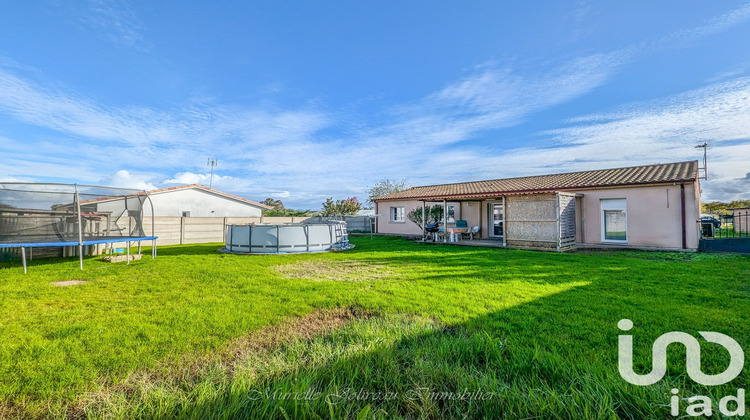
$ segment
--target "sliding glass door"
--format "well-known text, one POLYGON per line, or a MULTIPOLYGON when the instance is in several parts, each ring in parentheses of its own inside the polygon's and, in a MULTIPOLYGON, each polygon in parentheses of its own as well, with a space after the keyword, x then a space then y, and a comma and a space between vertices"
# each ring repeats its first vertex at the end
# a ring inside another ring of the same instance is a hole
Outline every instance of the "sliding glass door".
POLYGON ((490 227, 489 236, 494 237, 503 237, 504 233, 504 212, 503 203, 490 203, 489 206, 490 223, 490 227))

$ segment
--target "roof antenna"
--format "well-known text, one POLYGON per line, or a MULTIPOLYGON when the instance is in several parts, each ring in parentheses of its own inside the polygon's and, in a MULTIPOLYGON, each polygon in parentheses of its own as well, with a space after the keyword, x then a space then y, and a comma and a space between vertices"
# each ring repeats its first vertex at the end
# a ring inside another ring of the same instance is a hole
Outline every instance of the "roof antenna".
POLYGON ((209 185, 209 189, 211 189, 212 188, 212 184, 214 168, 218 165, 218 160, 216 159, 209 158, 207 164, 207 165, 211 167, 210 180, 209 185))
POLYGON ((702 148, 703 150, 703 165, 702 169, 699 165, 698 171, 699 173, 699 178, 706 180, 708 179, 707 174, 707 150, 708 144, 705 142, 703 143, 695 146, 695 148, 702 148), (701 178, 700 175, 701 169, 703 172, 703 176, 701 178))

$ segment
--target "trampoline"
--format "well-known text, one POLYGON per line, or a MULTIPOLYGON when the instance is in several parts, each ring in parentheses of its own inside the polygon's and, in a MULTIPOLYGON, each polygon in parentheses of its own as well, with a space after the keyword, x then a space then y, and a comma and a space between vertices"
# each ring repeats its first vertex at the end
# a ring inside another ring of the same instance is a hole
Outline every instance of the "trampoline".
POLYGON ((153 216, 153 206, 147 192, 142 190, 72 184, 10 183, 0 183, 0 250, 19 252, 25 273, 27 269, 26 249, 56 247, 76 249, 79 260, 79 268, 83 269, 84 246, 91 252, 112 251, 114 243, 126 243, 127 263, 130 263, 130 244, 136 242, 140 252, 142 241, 152 241, 152 259, 156 257, 156 237, 154 233, 154 220, 151 216, 150 234, 146 234, 143 226, 144 206, 147 206, 153 216))

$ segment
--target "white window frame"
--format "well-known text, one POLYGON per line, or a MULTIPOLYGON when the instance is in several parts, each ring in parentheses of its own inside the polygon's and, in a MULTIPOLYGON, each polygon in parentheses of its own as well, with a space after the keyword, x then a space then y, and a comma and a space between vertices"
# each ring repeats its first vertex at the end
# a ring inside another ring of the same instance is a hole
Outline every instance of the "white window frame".
POLYGON ((390 218, 391 223, 405 223, 406 214, 404 206, 391 206, 390 209, 390 218), (398 219, 399 215, 399 210, 400 212, 400 219, 398 219))
POLYGON ((611 198, 607 199, 600 199, 601 238, 601 243, 608 243, 627 244, 629 239, 628 217, 627 206, 627 200, 624 198, 611 198), (625 240, 609 239, 606 238, 605 213, 607 211, 622 211, 625 216, 625 240))

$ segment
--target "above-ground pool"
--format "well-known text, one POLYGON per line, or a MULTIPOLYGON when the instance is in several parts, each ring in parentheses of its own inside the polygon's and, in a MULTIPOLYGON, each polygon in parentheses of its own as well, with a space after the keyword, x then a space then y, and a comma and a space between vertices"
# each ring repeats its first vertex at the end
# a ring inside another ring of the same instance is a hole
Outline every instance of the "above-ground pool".
POLYGON ((261 225, 228 225, 225 240, 225 247, 222 252, 259 254, 319 252, 345 250, 355 247, 349 243, 346 223, 342 221, 330 221, 326 223, 261 225))

